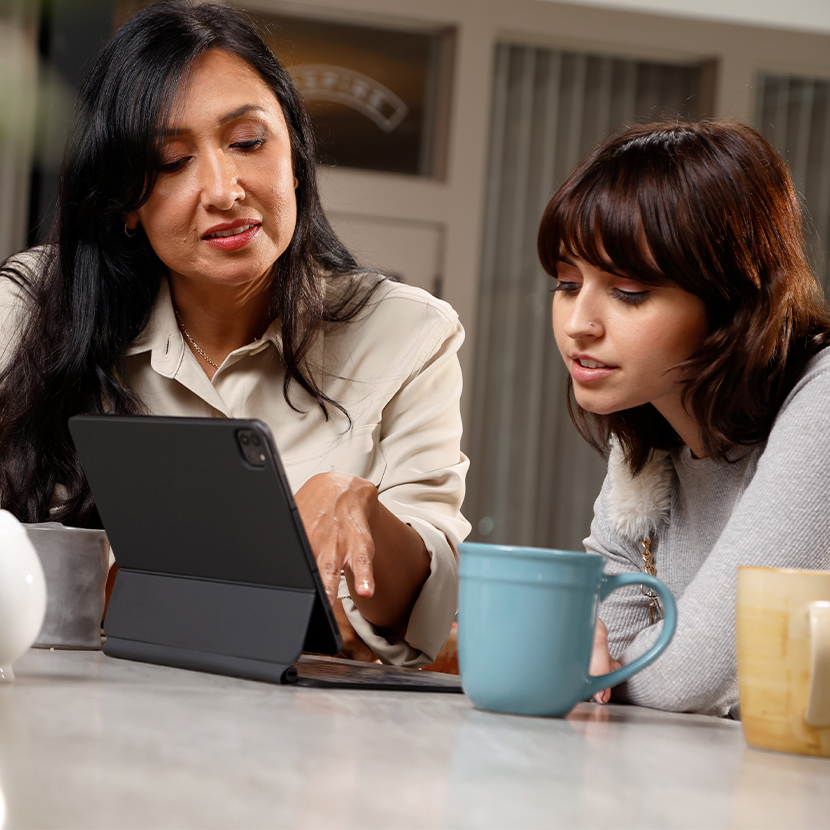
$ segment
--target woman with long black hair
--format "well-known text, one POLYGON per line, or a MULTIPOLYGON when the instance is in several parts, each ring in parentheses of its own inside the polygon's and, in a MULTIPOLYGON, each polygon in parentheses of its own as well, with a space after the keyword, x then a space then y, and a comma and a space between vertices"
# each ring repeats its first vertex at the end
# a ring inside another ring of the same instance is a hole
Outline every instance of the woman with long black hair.
POLYGON ((7 261, 0 282, 2 337, 0 385, 0 501, 24 522, 51 520, 84 527, 99 520, 68 431, 67 419, 76 412, 261 418, 274 432, 324 583, 353 656, 415 666, 433 660, 449 632, 455 610, 456 546, 469 529, 460 512, 467 461, 459 450, 461 378, 456 353, 464 335, 452 308, 425 293, 362 270, 334 234, 321 209, 315 181, 314 143, 307 115, 287 73, 248 21, 226 7, 165 0, 135 15, 106 44, 81 89, 63 166, 54 241, 7 261))
MULTIPOLYGON (((763 136, 738 123, 706 121, 698 123, 656 123, 637 126, 602 143, 565 181, 546 209, 537 240, 541 262, 556 280, 552 328, 568 370, 571 414, 583 437, 609 457, 608 473, 596 505, 586 549, 607 556, 607 573, 646 570, 664 580, 678 600, 676 637, 658 661, 613 691, 620 698, 655 708, 723 715, 734 711, 738 700, 735 647, 736 570, 742 565, 830 570, 830 314, 804 251, 801 210, 787 168, 763 136)), ((654 642, 663 626, 658 599, 633 588, 614 592, 601 608, 592 672, 597 675, 635 658, 654 642)))

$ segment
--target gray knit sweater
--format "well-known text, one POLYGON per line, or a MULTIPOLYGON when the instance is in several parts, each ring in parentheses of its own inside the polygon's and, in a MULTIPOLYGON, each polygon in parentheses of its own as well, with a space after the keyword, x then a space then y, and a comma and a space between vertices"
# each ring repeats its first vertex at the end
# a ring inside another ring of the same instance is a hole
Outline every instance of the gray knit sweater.
MULTIPOLYGON (((830 348, 814 357, 782 406, 766 442, 744 450, 736 464, 694 459, 687 447, 658 455, 639 476, 631 478, 616 448, 609 459, 609 471, 597 502, 586 549, 607 556, 606 573, 642 571, 641 539, 651 532, 657 576, 670 588, 678 603, 678 624, 674 640, 659 659, 616 690, 615 695, 636 704, 665 710, 724 715, 738 702, 735 643, 735 607, 737 568, 741 565, 830 570, 830 348)), ((649 626, 648 601, 637 586, 613 592, 603 604, 599 614, 608 627, 611 654, 625 664, 644 652, 657 638, 663 622, 649 626)))

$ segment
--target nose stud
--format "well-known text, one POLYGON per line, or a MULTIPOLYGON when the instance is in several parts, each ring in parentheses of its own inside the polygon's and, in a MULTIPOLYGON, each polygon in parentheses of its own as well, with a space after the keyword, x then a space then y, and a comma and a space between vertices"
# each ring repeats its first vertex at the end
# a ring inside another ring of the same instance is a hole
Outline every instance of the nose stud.
POLYGON ((588 325, 592 327, 594 326, 594 322, 589 321, 588 324, 588 325))

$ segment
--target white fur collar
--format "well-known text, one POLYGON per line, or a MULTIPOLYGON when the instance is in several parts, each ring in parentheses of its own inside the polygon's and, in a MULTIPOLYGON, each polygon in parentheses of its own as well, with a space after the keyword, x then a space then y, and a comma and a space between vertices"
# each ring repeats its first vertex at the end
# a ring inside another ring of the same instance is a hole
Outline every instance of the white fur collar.
POLYGON ((608 469, 611 485, 609 498, 611 523, 620 534, 635 541, 640 541, 656 532, 659 524, 668 517, 671 503, 672 483, 672 465, 668 451, 654 451, 651 458, 637 476, 632 476, 619 446, 615 440, 611 447, 608 469))

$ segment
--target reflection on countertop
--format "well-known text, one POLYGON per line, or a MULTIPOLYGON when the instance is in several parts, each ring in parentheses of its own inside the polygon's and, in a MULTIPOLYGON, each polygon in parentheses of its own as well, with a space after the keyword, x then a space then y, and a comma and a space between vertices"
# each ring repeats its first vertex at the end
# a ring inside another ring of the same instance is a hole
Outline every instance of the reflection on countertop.
POLYGON ((8 827, 218 827, 367 828, 610 827, 811 828, 825 826, 830 809, 830 760, 768 753, 745 747, 739 723, 701 716, 678 715, 631 707, 581 704, 564 720, 480 713, 461 695, 293 688, 113 659, 99 652, 31 651, 15 665, 17 681, 0 689, 0 793, 5 793, 8 827))

